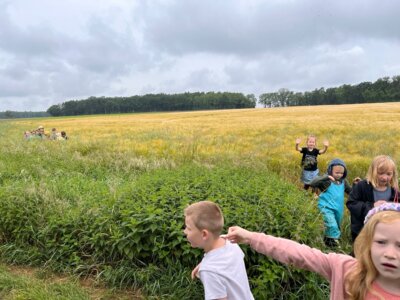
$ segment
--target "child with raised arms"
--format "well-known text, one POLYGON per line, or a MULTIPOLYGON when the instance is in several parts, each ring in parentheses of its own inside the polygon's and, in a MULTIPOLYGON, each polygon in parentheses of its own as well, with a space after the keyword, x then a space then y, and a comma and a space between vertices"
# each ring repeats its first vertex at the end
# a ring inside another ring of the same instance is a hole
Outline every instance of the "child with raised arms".
POLYGON ((185 228, 184 233, 192 247, 203 249, 205 254, 201 262, 192 272, 192 278, 198 275, 204 286, 205 299, 209 299, 250 300, 254 299, 250 289, 244 261, 244 254, 238 245, 230 243, 229 241, 220 237, 224 223, 222 212, 218 205, 209 201, 202 201, 189 206, 184 210, 185 222, 185 228))
POLYGON ((302 139, 298 138, 296 140, 296 146, 295 144, 296 151, 299 151, 302 155, 301 165, 302 167, 302 173, 301 180, 304 185, 304 189, 307 190, 310 186, 311 181, 319 174, 317 159, 318 155, 326 153, 329 145, 329 141, 325 140, 323 144, 324 148, 320 150, 316 148, 316 139, 315 135, 310 134, 307 138, 306 143, 306 147, 300 147, 299 145, 302 139))
POLYGON ((354 241, 362 228, 364 219, 368 211, 373 208, 387 202, 392 202, 398 199, 398 178, 396 165, 393 159, 386 155, 379 155, 374 158, 367 172, 366 178, 354 186, 350 194, 346 205, 350 212, 351 218, 351 230, 352 240, 354 241))
POLYGON ((347 255, 332 253, 326 254, 317 249, 309 247, 287 239, 279 238, 261 233, 251 232, 239 227, 230 227, 228 233, 225 237, 228 241, 249 244, 256 251, 286 264, 305 269, 318 273, 330 282, 330 299, 373 300, 381 299, 390 300, 400 300, 400 203, 386 203, 371 210, 366 217, 364 227, 357 238, 354 246, 355 258, 347 255))

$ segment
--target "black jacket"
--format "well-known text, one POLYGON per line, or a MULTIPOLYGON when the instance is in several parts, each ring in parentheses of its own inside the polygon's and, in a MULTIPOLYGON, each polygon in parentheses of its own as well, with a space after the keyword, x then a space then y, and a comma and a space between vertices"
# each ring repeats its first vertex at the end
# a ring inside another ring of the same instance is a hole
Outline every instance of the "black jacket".
MULTIPOLYGON (((354 241, 363 227, 365 217, 370 209, 374 207, 374 202, 373 188, 372 184, 368 183, 367 180, 363 180, 354 185, 352 190, 348 198, 346 205, 349 210, 351 214, 351 228, 352 240, 354 241)), ((393 201, 396 193, 395 189, 391 187, 391 196, 390 201, 393 201)))

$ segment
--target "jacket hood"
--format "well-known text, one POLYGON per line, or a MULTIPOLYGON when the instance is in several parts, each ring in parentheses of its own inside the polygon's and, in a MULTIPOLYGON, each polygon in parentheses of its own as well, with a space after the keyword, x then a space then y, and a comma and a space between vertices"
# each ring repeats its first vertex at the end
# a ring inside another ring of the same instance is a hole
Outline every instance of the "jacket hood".
POLYGON ((332 170, 333 166, 337 166, 338 165, 344 167, 344 173, 342 178, 340 179, 343 180, 347 177, 347 168, 345 162, 340 159, 333 159, 329 164, 327 169, 327 173, 328 175, 332 175, 332 170))

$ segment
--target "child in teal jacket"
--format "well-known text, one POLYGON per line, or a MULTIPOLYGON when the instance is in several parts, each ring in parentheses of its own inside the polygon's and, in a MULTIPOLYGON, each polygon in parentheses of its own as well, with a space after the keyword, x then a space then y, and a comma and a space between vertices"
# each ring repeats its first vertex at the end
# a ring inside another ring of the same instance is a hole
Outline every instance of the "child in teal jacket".
POLYGON ((335 247, 339 246, 338 240, 341 235, 340 226, 343 218, 344 210, 344 195, 345 193, 349 194, 351 191, 351 187, 346 179, 347 171, 345 163, 339 159, 334 159, 329 164, 325 175, 316 177, 310 184, 311 187, 318 188, 321 192, 318 199, 318 207, 322 214, 324 219, 325 229, 324 243, 329 247, 335 247))

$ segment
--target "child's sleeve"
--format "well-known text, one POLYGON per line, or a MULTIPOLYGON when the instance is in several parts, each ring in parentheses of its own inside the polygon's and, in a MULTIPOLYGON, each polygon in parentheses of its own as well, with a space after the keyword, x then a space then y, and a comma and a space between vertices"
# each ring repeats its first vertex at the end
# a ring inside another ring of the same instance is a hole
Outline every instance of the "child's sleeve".
POLYGON ((200 277, 204 287, 205 299, 219 299, 226 298, 227 296, 227 292, 226 288, 227 284, 223 278, 217 274, 213 272, 207 271, 201 271, 200 273, 200 277))
POLYGON ((286 239, 278 238, 260 233, 253 233, 252 235, 250 244, 252 248, 258 252, 281 262, 287 265, 292 265, 299 268, 309 270, 319 274, 328 280, 332 279, 332 271, 338 259, 338 254, 330 253, 332 254, 326 254, 317 249, 286 239))
POLYGON ((315 177, 312 181, 311 180, 310 186, 314 188, 318 188, 321 192, 325 191, 330 185, 331 181, 328 175, 325 174, 325 175, 315 177))
POLYGON ((350 194, 352 190, 352 187, 347 180, 346 178, 344 182, 345 184, 345 192, 346 194, 350 194))
POLYGON ((350 212, 352 217, 356 219, 360 222, 362 228, 362 224, 364 220, 364 218, 368 211, 373 208, 373 203, 369 202, 366 201, 366 196, 363 194, 362 189, 362 182, 354 186, 350 194, 347 202, 346 205, 350 212))

